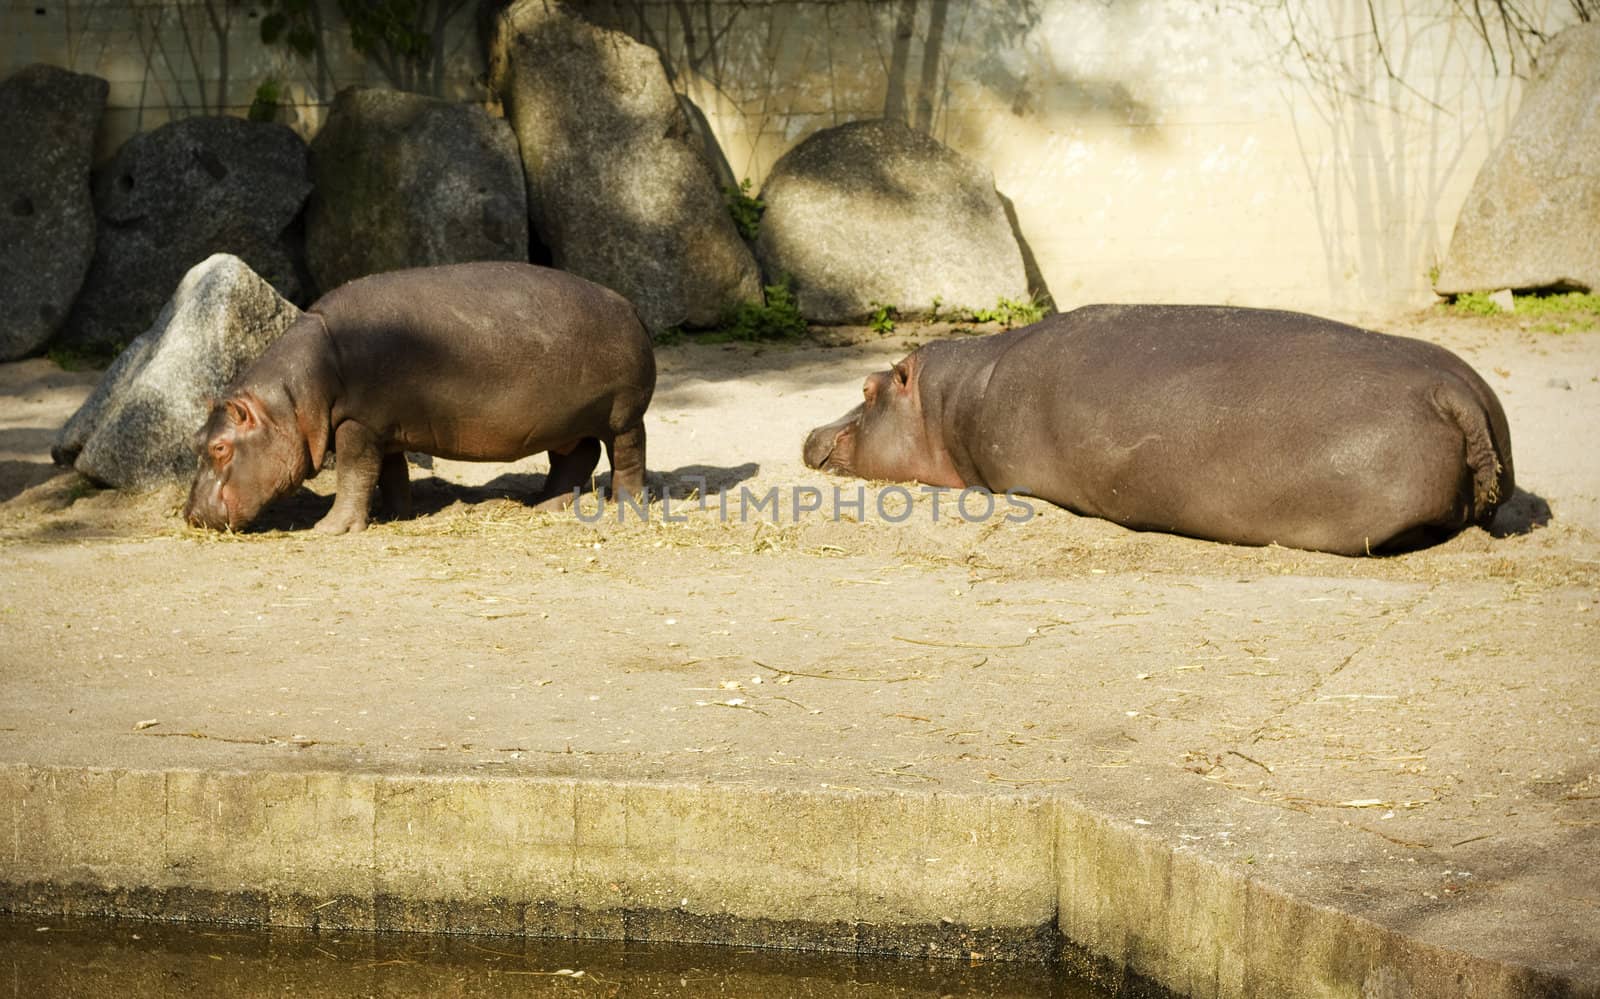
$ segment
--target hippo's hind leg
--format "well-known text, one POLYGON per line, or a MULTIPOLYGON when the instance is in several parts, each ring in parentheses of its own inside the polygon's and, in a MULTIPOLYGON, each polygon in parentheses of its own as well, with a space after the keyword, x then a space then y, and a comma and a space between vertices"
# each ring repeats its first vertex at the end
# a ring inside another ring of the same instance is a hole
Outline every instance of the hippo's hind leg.
POLYGON ((404 452, 394 452, 383 455, 378 480, 380 514, 389 519, 409 519, 412 514, 412 502, 407 461, 404 452))
POLYGON ((544 488, 534 500, 535 509, 555 511, 564 510, 573 502, 575 490, 585 486, 600 461, 601 443, 597 438, 583 438, 570 447, 549 451, 550 471, 544 488))
POLYGON ((336 496, 332 509, 314 526, 319 532, 338 534, 363 531, 367 524, 373 487, 377 485, 384 462, 376 437, 367 427, 347 419, 337 427, 334 436, 336 457, 336 496))
POLYGON ((1341 478, 1338 484, 1344 490, 1325 515, 1306 527, 1306 541, 1295 546, 1350 556, 1379 555, 1407 551, 1436 544, 1456 534, 1473 522, 1473 470, 1465 464, 1460 434, 1454 427, 1435 420, 1417 421, 1368 445, 1368 463, 1358 474, 1341 478))
POLYGON ((645 496, 645 452, 646 436, 644 424, 640 421, 618 433, 608 446, 608 454, 613 473, 612 480, 613 494, 620 496, 625 494, 641 498, 645 496))

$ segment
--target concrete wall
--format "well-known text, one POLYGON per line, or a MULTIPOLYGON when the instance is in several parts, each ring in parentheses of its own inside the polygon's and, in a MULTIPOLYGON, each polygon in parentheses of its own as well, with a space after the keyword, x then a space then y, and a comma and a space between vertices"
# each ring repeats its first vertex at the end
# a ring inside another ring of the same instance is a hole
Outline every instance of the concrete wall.
MULTIPOLYGON (((1528 52, 1487 46, 1446 0, 1235 0, 771 0, 590 0, 585 9, 659 48, 678 87, 704 109, 736 173, 759 185, 777 158, 814 130, 859 118, 898 114, 989 167, 1010 200, 1048 289, 1062 308, 1093 301, 1194 301, 1290 307, 1342 315, 1378 313, 1429 302, 1429 279, 1477 169, 1510 120, 1528 52)), ((102 153, 136 130, 201 110, 243 113, 263 77, 282 79, 293 105, 284 118, 309 134, 334 91, 351 83, 383 84, 386 74, 351 51, 331 1, 325 3, 327 58, 306 61, 259 45, 259 9, 212 0, 154 3, 133 0, 29 0, 0 14, 2 73, 34 60, 104 75, 113 84, 102 153)), ((435 70, 421 88, 466 100, 483 99, 475 3, 433 0, 449 17, 436 35, 435 70)), ((1550 30, 1572 15, 1561 0, 1532 0, 1525 6, 1550 30)))
POLYGON ((282 85, 284 109, 280 119, 309 137, 320 125, 326 108, 338 90, 350 85, 399 86, 463 100, 482 101, 486 93, 480 81, 483 69, 472 0, 426 0, 427 9, 448 15, 434 38, 433 52, 419 79, 414 72, 399 82, 378 63, 354 51, 335 0, 317 0, 323 47, 313 58, 301 58, 281 45, 265 46, 259 37, 264 5, 236 0, 7 0, 0 10, 0 78, 31 62, 45 62, 108 79, 110 92, 97 150, 100 159, 111 155, 129 135, 195 114, 247 114, 259 84, 271 78, 282 85))
MULTIPOLYGON (((1021 229, 1059 306, 1095 301, 1187 301, 1282 306, 1352 315, 1430 302, 1429 271, 1442 256, 1457 212, 1480 164, 1514 112, 1524 52, 1491 51, 1444 0, 1225 0, 1022 0, 743 4, 647 2, 613 3, 609 16, 665 52, 685 91, 706 111, 735 170, 759 182, 780 154, 817 129, 861 117, 898 114, 993 169, 999 190, 1014 202, 1021 229)), ((1557 24, 1567 5, 1530 4, 1543 23, 1557 24)))

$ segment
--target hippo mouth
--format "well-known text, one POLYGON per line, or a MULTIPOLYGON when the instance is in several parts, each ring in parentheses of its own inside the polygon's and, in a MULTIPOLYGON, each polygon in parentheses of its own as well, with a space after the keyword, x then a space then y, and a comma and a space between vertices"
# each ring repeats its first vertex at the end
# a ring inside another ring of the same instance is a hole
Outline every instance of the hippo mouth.
POLYGON ((856 435, 864 412, 864 406, 859 405, 838 420, 816 428, 809 433, 804 443, 802 455, 804 463, 810 468, 832 473, 852 474, 856 435))
POLYGON ((185 522, 192 527, 223 531, 233 531, 236 518, 236 514, 226 501, 219 484, 206 496, 191 496, 183 512, 185 522))
POLYGON ((815 430, 808 436, 803 449, 803 460, 808 467, 828 473, 849 473, 849 463, 853 447, 853 437, 850 426, 829 425, 815 430))
POLYGON ((207 468, 200 473, 191 489, 190 495, 183 510, 184 521, 192 527, 231 532, 239 529, 252 518, 250 514, 239 509, 238 496, 228 488, 227 473, 218 475, 207 468))

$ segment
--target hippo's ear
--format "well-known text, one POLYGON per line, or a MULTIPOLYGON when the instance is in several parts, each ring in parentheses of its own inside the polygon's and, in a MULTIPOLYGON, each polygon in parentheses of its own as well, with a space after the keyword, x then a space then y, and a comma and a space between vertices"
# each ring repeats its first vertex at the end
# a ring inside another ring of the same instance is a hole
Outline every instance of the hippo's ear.
POLYGON ((252 401, 246 395, 227 399, 223 404, 229 421, 235 427, 242 430, 253 430, 259 426, 260 420, 252 401))
POLYGON ((908 386, 910 379, 910 372, 906 361, 902 360, 894 365, 892 369, 892 376, 894 385, 897 389, 904 390, 908 386))
POLYGON ((310 410, 297 405, 295 415, 298 428, 305 441, 309 458, 309 476, 315 476, 322 467, 326 456, 329 439, 331 435, 327 418, 318 419, 317 415, 310 410))

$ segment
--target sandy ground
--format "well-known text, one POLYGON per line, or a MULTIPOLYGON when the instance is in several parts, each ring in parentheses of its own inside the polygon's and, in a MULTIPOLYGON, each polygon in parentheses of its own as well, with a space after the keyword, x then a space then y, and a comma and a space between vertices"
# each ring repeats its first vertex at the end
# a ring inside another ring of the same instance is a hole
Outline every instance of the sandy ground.
POLYGON ((48 440, 94 381, 38 361, 0 366, 0 719, 0 757, 69 764, 224 765, 276 760, 295 766, 377 767, 1006 794, 1062 793, 1291 890, 1438 941, 1557 970, 1600 966, 1600 847, 1600 701, 1595 607, 1600 598, 1600 334, 1540 335, 1507 320, 1462 320, 1430 313, 1383 324, 1457 350, 1495 386, 1510 417, 1519 494, 1491 534, 1476 528, 1430 550, 1374 560, 1236 547, 1122 529, 1046 507, 1027 523, 933 521, 926 496, 906 523, 866 522, 837 522, 821 514, 726 520, 687 501, 691 476, 736 502, 741 489, 839 484, 802 467, 803 432, 854 405, 861 379, 933 331, 911 326, 886 339, 845 331, 842 345, 666 347, 648 429, 651 472, 682 501, 683 522, 536 514, 522 505, 543 465, 437 465, 413 472, 419 517, 340 539, 306 530, 329 504, 330 473, 239 537, 189 531, 175 519, 181 487, 135 497, 95 491, 48 468, 48 440))
MULTIPOLYGON (((660 349, 658 389, 649 415, 649 462, 654 486, 684 498, 704 483, 708 491, 738 494, 741 485, 760 496, 773 486, 813 485, 829 490, 841 483, 806 470, 800 459, 800 444, 807 429, 837 417, 859 401, 860 380, 930 339, 952 335, 951 326, 903 323, 895 333, 880 337, 860 328, 823 329, 802 345, 690 344, 660 349)), ((1518 533, 1545 521, 1600 532, 1600 454, 1584 440, 1600 410, 1600 338, 1592 333, 1554 335, 1524 330, 1512 318, 1462 318, 1431 312, 1393 318, 1374 327, 1432 340, 1453 349, 1484 374, 1500 397, 1511 421, 1519 497, 1503 512, 1495 533, 1518 533)), ((168 514, 181 503, 181 488, 134 497, 97 492, 86 482, 65 478, 47 460, 50 441, 99 377, 95 371, 67 372, 39 359, 0 366, 0 530, 9 538, 184 532, 168 514), (48 481, 50 485, 25 497, 19 494, 48 481)), ((487 515, 465 508, 490 498, 518 499, 537 489, 548 464, 537 456, 512 464, 437 461, 412 470, 421 518, 412 524, 383 527, 409 534, 446 531, 436 515, 487 515)), ((257 525, 256 530, 294 530, 321 516, 330 501, 333 475, 324 473, 257 525)), ((1156 537, 1085 525, 1088 534, 1163 545, 1156 537)), ((779 521, 792 525, 796 518, 787 512, 779 521)), ((609 481, 602 461, 598 483, 609 481)))

